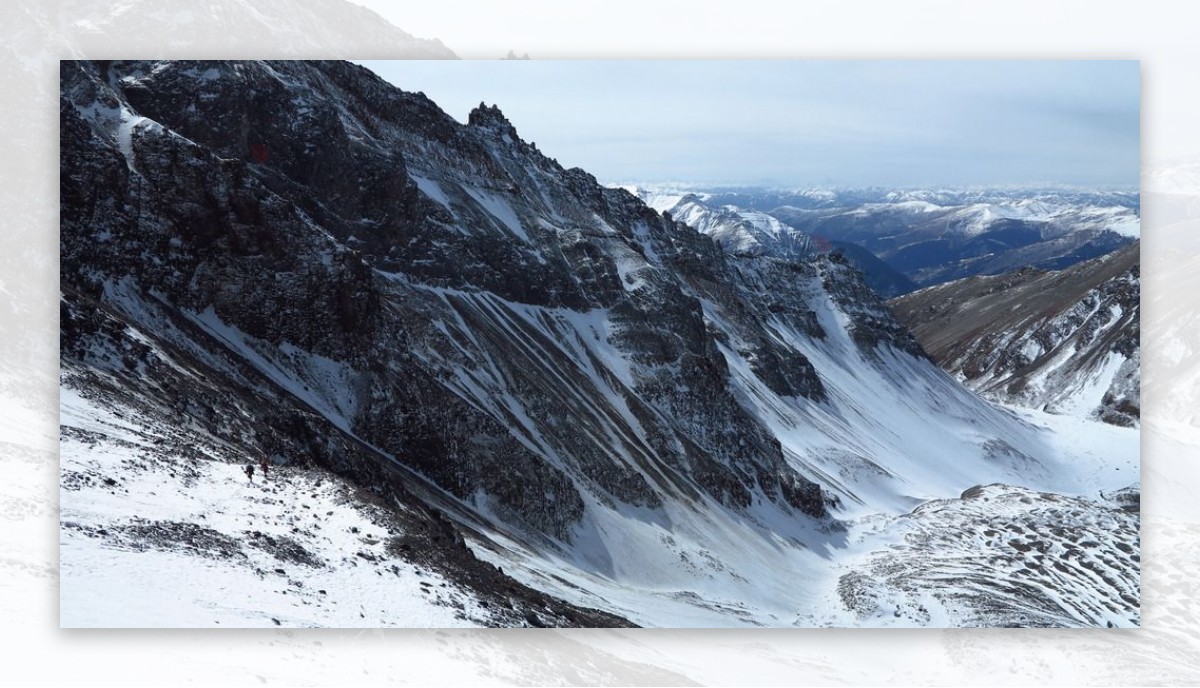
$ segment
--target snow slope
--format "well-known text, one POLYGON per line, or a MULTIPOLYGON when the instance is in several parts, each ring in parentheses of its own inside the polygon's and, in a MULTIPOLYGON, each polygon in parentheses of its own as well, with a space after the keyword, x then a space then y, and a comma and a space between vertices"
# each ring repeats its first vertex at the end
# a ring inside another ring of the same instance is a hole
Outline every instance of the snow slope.
MULTIPOLYGON (((346 63, 156 63, 66 64, 63 105, 62 355, 66 447, 96 417, 75 396, 130 418, 105 421, 104 451, 68 450, 74 469, 105 487, 63 491, 64 530, 77 555, 76 578, 109 564, 124 571, 180 555, 207 572, 213 550, 265 572, 274 553, 259 554, 247 538, 291 538, 330 570, 280 567, 307 589, 371 588, 361 569, 413 593, 419 570, 436 570, 463 622, 494 625, 804 626, 862 622, 834 594, 843 562, 857 562, 860 524, 898 520, 929 500, 952 498, 980 484, 1003 483, 1095 501, 1097 492, 1133 483, 1090 466, 1102 460, 1059 440, 1057 430, 988 403, 941 371, 839 253, 786 262, 758 252, 724 252, 714 239, 542 154, 493 106, 479 106, 460 124, 421 94, 405 93, 346 63), (358 522, 315 484, 330 474, 359 487, 348 498, 380 507, 409 550, 361 541, 367 525, 335 538, 325 526, 304 532, 308 499, 337 523, 358 522), (220 495, 238 485, 236 467, 252 456, 274 461, 288 481, 256 503, 267 531, 220 495), (144 118, 128 140, 113 135, 125 111, 144 118), (136 500, 108 500, 103 477, 118 481, 136 500), (179 497, 180 480, 199 485, 197 501, 179 497)), ((363 600, 348 592, 334 608, 307 615, 289 591, 282 624, 342 622, 363 600)), ((201 615, 246 575, 219 573, 184 604, 201 615)), ((72 619, 99 624, 110 609, 85 593, 70 597, 72 619)), ((394 600, 395 613, 449 624, 440 610, 394 600)), ((1007 618, 986 606, 1008 601, 976 602, 979 623, 1007 618)), ((273 618, 242 608, 247 625, 273 618)), ((1128 466, 1127 442, 1111 449, 1128 466)), ((1060 625, 1095 623, 1065 614, 1060 625)), ((760 231, 763 217, 737 216, 760 231)))
POLYGON ((125 408, 115 408, 65 387, 62 392, 60 593, 62 626, 67 627, 426 627, 479 626, 495 622, 479 598, 436 572, 397 557, 392 544, 404 535, 384 509, 363 501, 356 487, 325 471, 279 466, 249 481, 236 457, 214 456, 199 461, 160 450, 165 436, 152 430, 154 423, 125 408))
POLYGON ((596 550, 612 554, 603 567, 594 560, 547 555, 504 537, 467 537, 475 553, 526 583, 579 605, 604 607, 641 625, 683 627, 849 627, 1098 626, 1137 627, 1140 623, 1138 599, 1138 494, 1139 434, 1136 430, 1014 407, 1009 411, 1043 430, 1056 451, 1073 463, 1072 489, 1052 491, 995 483, 941 499, 912 499, 913 507, 881 512, 861 507, 843 512, 849 517, 836 529, 821 531, 787 530, 787 516, 765 508, 755 509, 756 523, 748 523, 714 505, 708 510, 671 509, 657 519, 632 509, 619 514, 600 510, 591 535, 596 550))
POLYGON ((144 430, 148 421, 97 403, 65 387, 62 402, 61 485, 62 495, 60 559, 61 624, 66 627, 397 627, 461 627, 487 625, 488 615, 478 598, 438 574, 391 555, 388 544, 401 535, 381 510, 358 500, 354 486, 327 472, 279 466, 248 481, 239 461, 187 461, 155 451, 162 438, 144 430))

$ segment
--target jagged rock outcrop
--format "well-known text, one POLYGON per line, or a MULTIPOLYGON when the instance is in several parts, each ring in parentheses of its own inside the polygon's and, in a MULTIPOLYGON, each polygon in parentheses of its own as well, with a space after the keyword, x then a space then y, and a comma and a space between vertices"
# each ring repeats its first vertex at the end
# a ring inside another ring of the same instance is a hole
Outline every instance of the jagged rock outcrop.
POLYGON ((915 283, 903 274, 893 268, 866 249, 856 244, 845 242, 831 242, 832 248, 841 254, 862 271, 866 284, 882 298, 889 299, 911 292, 917 288, 915 283))

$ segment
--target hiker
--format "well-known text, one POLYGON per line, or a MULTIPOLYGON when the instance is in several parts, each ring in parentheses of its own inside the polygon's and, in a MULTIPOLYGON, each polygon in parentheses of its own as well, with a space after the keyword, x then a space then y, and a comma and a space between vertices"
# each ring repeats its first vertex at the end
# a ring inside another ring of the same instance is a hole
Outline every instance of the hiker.
POLYGON ((267 458, 264 456, 260 458, 260 468, 264 482, 267 480, 269 463, 267 458))
POLYGON ((252 483, 253 482, 254 466, 251 464, 247 464, 244 469, 249 481, 252 483))

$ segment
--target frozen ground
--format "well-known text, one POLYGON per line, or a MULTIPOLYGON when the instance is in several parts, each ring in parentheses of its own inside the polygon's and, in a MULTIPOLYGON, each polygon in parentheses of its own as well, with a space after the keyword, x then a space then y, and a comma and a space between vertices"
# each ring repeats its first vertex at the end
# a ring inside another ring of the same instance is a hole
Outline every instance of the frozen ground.
POLYGON ((1005 409, 1033 425, 1075 472, 1053 476, 1056 492, 1005 484, 973 487, 948 499, 934 499, 895 513, 859 512, 843 532, 789 533, 779 517, 764 507, 757 510, 758 525, 712 506, 704 514, 685 508, 651 520, 641 513, 594 510, 607 518, 592 523, 598 549, 613 555, 607 562, 556 559, 501 538, 468 540, 479 557, 499 565, 526 584, 578 604, 603 608, 646 626, 697 627, 722 626, 1108 626, 1126 627, 1139 625, 1139 532, 1138 493, 1139 431, 1081 419, 1013 407, 1005 409))
POLYGON ((243 463, 230 456, 185 457, 158 449, 163 437, 127 410, 99 406, 65 387, 62 391, 61 482, 61 624, 65 627, 386 627, 451 627, 487 625, 489 615, 476 598, 435 573, 393 555, 392 545, 400 535, 383 511, 337 477, 320 470, 277 467, 263 480, 257 470, 252 483, 242 471, 243 463))
MULTIPOLYGON (((1136 492, 1118 489, 1137 482, 1137 431, 1014 407, 1011 411, 1042 430, 1080 470, 1073 496, 994 484, 892 514, 861 513, 841 530, 818 532, 783 527, 791 520, 761 504, 748 520, 713 503, 702 509, 675 506, 660 514, 595 508, 570 558, 535 552, 498 534, 467 541, 481 559, 501 567, 519 581, 579 605, 604 609, 643 625, 686 627, 733 626, 1137 625, 1138 522, 1136 492)), ((66 386, 62 392, 61 624, 68 627, 479 626, 494 622, 485 603, 436 572, 404 560, 391 546, 403 533, 367 495, 322 470, 279 467, 248 482, 238 458, 201 446, 201 456, 162 451, 162 434, 128 409, 97 404, 66 386)))
MULTIPOLYGON (((958 398, 967 393, 945 376, 928 376, 897 358, 884 368, 898 378, 888 385, 879 368, 834 352, 854 349, 835 339, 818 346, 792 336, 823 369, 832 388, 845 392, 827 407, 776 396, 731 360, 731 371, 747 398, 783 442, 786 455, 842 496, 837 522, 823 525, 785 513, 767 501, 737 513, 710 499, 666 502, 660 511, 591 504, 570 549, 533 548, 498 529, 467 537, 477 556, 525 584, 571 603, 614 613, 640 625, 678 627, 749 626, 1137 625, 1138 513, 1112 495, 1138 484, 1138 430, 1015 407, 990 408, 958 398), (872 436, 888 437, 897 454, 886 468, 872 469, 868 456, 887 452, 856 431, 868 418, 893 420, 872 436), (1007 427, 1047 461, 1023 463, 1020 444, 978 453, 978 438, 1003 432, 1007 427), (959 422, 931 424, 920 412, 931 401, 959 422), (974 489, 981 475, 998 484, 974 489), (828 437, 844 438, 838 453, 828 437)), ((111 399, 98 402, 62 386, 62 623, 66 626, 396 626, 441 627, 496 623, 474 594, 397 555, 388 545, 403 534, 364 494, 326 472, 285 467, 251 484, 240 471, 246 460, 215 444, 197 444, 187 455, 164 447, 165 429, 111 399)))

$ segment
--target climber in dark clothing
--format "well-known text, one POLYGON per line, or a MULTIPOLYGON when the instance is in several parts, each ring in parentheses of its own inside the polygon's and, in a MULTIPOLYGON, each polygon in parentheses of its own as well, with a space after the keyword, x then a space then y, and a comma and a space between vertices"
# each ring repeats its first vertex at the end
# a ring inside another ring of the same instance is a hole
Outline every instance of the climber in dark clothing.
POLYGON ((244 469, 249 481, 253 483, 254 466, 251 464, 247 464, 244 469))
POLYGON ((264 482, 267 480, 269 463, 267 458, 264 456, 260 458, 260 468, 262 476, 264 482))

